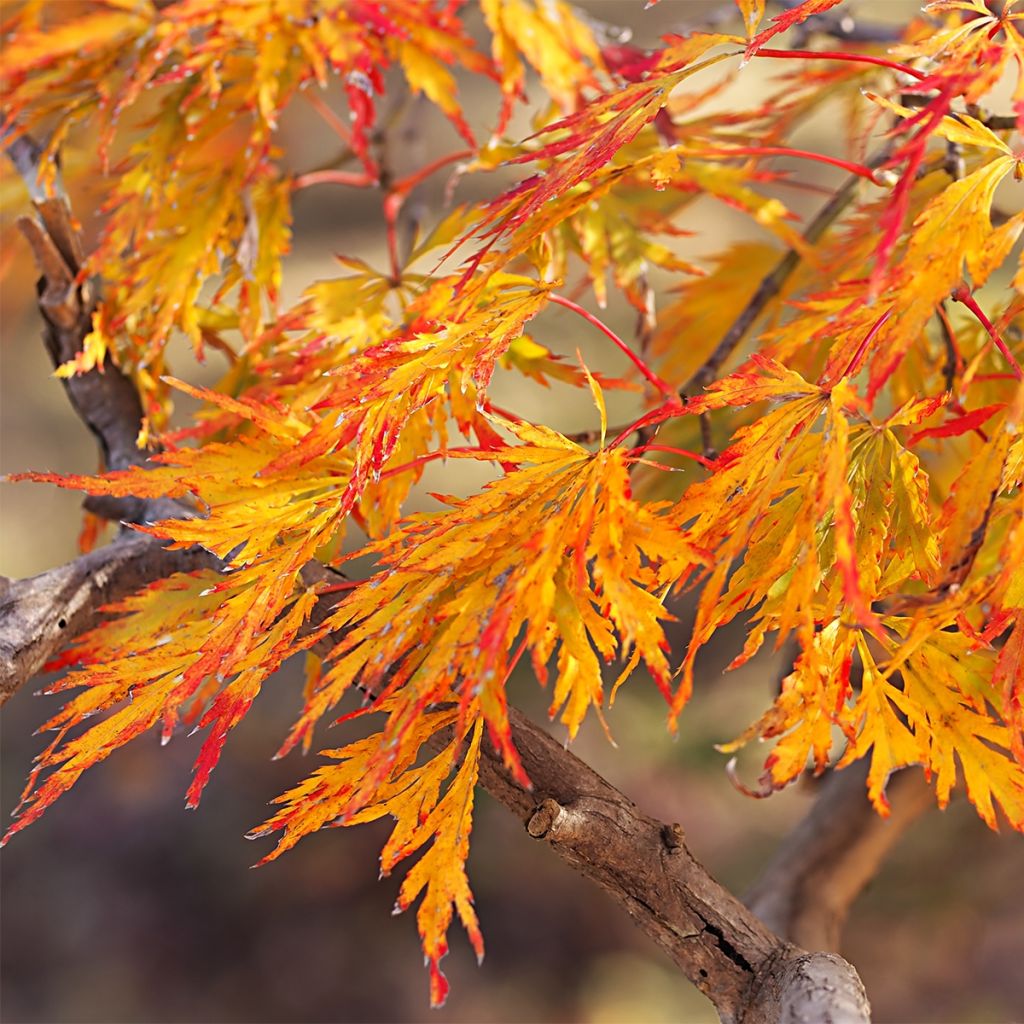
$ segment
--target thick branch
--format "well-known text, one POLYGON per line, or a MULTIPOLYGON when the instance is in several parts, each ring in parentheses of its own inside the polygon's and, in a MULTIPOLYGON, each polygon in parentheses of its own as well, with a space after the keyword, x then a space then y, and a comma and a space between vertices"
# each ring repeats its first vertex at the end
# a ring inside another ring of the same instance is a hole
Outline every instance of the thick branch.
POLYGON ((626 910, 644 932, 659 944, 689 979, 711 999, 723 1021, 744 1022, 818 1020, 861 1022, 869 1020, 866 996, 854 969, 837 957, 812 956, 784 942, 708 874, 686 847, 682 828, 651 819, 609 783, 522 714, 511 711, 515 745, 535 789, 531 793, 519 787, 495 752, 488 752, 481 766, 481 783, 487 791, 521 819, 532 837, 545 840, 569 865, 599 885, 626 910), (831 1014, 804 1018, 794 1015, 796 1009, 819 1006, 825 990, 823 979, 844 997, 829 1004, 831 1014), (857 993, 857 999, 848 999, 844 993, 857 993))
POLYGON ((481 765, 482 786, 522 820, 533 837, 546 840, 563 859, 610 894, 713 1002, 724 1021, 742 1020, 763 972, 772 970, 773 959, 787 957, 787 951, 764 925, 706 873, 687 850, 680 826, 666 826, 639 811, 629 800, 543 730, 518 713, 512 712, 515 744, 535 788, 532 793, 520 788, 493 752, 481 765))
POLYGON ((148 536, 132 535, 36 576, 16 581, 0 576, 0 704, 6 701, 17 688, 38 672, 75 635, 96 624, 101 606, 127 596, 143 586, 177 572, 187 572, 217 564, 217 560, 201 549, 169 550, 148 536))
POLYGON ((785 963, 778 976, 779 996, 779 1024, 860 1024, 870 1020, 870 1006, 861 981, 849 963, 837 955, 825 953, 799 955, 785 963))
POLYGON ((814 951, 838 951, 842 929, 854 901, 877 872, 886 856, 916 819, 934 804, 934 795, 921 772, 906 770, 894 774, 886 790, 892 811, 888 818, 880 818, 866 797, 867 759, 827 777, 809 814, 784 841, 759 881, 747 896, 746 903, 771 929, 795 944, 814 951))

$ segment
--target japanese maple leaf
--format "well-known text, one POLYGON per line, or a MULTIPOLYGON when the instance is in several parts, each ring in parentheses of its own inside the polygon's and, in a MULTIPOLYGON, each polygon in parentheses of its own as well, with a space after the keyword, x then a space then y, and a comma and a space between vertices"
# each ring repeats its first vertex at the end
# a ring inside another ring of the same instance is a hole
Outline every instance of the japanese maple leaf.
POLYGON ((602 662, 623 651, 643 660, 667 695, 669 671, 661 622, 670 617, 661 602, 666 589, 681 582, 705 556, 685 539, 667 504, 641 504, 630 495, 627 452, 611 448, 593 454, 551 430, 522 423, 504 423, 521 444, 460 457, 487 457, 508 467, 508 473, 468 500, 447 499, 453 508, 438 515, 413 517, 392 535, 364 549, 380 559, 377 573, 345 597, 327 623, 341 637, 327 669, 284 748, 307 739, 315 722, 354 684, 371 694, 400 696, 387 727, 401 735, 425 708, 456 693, 464 707, 477 701, 496 743, 513 768, 518 764, 508 730, 505 685, 517 658, 528 648, 538 677, 546 680, 549 658, 558 655, 551 707, 574 736, 589 707, 603 704, 602 662))

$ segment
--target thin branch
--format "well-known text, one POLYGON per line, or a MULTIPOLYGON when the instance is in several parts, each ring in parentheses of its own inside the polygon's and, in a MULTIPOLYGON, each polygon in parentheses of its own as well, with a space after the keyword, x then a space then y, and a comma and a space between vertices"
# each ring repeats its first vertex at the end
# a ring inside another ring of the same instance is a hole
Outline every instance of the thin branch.
MULTIPOLYGON (((796 269, 802 258, 799 250, 793 247, 785 254, 771 271, 763 278, 754 294, 705 362, 682 387, 679 393, 684 397, 700 391, 713 381, 718 371, 739 345, 770 301, 777 296, 786 282, 796 269)), ((814 245, 843 214, 854 200, 861 180, 861 174, 852 174, 819 212, 804 231, 802 237, 807 245, 814 245)), ((890 147, 885 147, 865 162, 865 168, 878 169, 890 156, 890 147)))
POLYGON ((1006 115, 991 114, 986 117, 981 119, 986 126, 996 131, 1013 131, 1017 129, 1018 123, 1018 117, 1012 114, 1006 115))
MULTIPOLYGON (((1015 114, 999 114, 987 113, 976 103, 965 103, 965 109, 966 113, 994 131, 1013 131, 1017 129, 1018 119, 1015 114)), ((900 103, 904 106, 915 109, 928 107, 934 98, 934 94, 925 93, 905 93, 900 96, 900 103)), ((951 117, 960 117, 956 112, 951 112, 951 117)))
POLYGON ((944 299, 936 308, 936 313, 938 321, 946 355, 943 371, 946 391, 952 393, 955 388, 958 375, 962 372, 963 366, 954 332, 950 323, 944 299))
POLYGON ((701 437, 702 453, 705 459, 712 460, 716 459, 718 455, 714 442, 712 427, 710 416, 707 412, 702 412, 699 417, 699 424, 701 437))
POLYGON ((896 773, 888 783, 887 794, 891 809, 888 819, 880 817, 866 798, 867 759, 832 774, 822 783, 817 799, 805 819, 784 840, 774 858, 746 898, 747 905, 777 934, 811 951, 838 951, 843 927, 854 901, 876 874, 882 862, 912 824, 934 804, 934 794, 920 771, 906 770, 896 773))

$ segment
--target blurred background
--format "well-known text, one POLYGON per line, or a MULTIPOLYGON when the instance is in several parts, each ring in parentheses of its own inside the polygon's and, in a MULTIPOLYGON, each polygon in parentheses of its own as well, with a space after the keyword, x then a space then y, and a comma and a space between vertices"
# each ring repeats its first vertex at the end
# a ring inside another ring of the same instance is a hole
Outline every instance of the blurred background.
MULTIPOLYGON (((248 871, 270 842, 244 843, 242 835, 265 817, 267 802, 312 768, 316 758, 268 759, 300 706, 301 666, 291 664, 270 684, 231 740, 197 813, 183 814, 183 796, 200 739, 179 736, 164 750, 153 733, 86 774, 72 793, 11 843, 0 858, 0 1017, 10 1024, 193 1022, 574 1022, 600 1024, 715 1021, 713 1009, 607 898, 575 875, 482 793, 478 802, 469 868, 488 953, 480 969, 456 925, 446 969, 453 991, 444 1009, 430 1012, 413 914, 389 916, 401 877, 378 880, 376 860, 388 830, 384 825, 320 833, 266 868, 248 871)), ((1024 1014, 1024 840, 990 833, 961 798, 918 822, 853 911, 843 951, 860 969, 880 1024, 900 1021, 1005 1022, 1024 1014)), ((641 673, 623 689, 608 719, 618 745, 613 748, 591 722, 573 749, 654 816, 683 823, 694 852, 723 884, 742 894, 815 796, 812 782, 758 802, 740 795, 728 782, 713 744, 733 738, 769 704, 784 664, 770 655, 726 676, 721 671, 743 642, 737 625, 704 658, 701 684, 674 743, 667 735, 663 702, 641 673)), ((2 233, 7 270, 0 299, 0 472, 32 469, 84 473, 96 468, 96 450, 50 374, 32 301, 34 275, 28 250, 8 229, 22 202, 7 179, 2 233)), ((378 208, 364 193, 325 186, 296 195, 296 245, 286 268, 286 302, 313 280, 339 274, 332 253, 358 254, 380 267, 385 263, 378 208)), ((0 574, 28 576, 75 557, 80 495, 21 483, 0 487, 0 574)), ((24 689, 2 709, 2 809, 8 816, 45 737, 31 735, 57 705, 24 689)), ((594 426, 591 401, 556 384, 550 392, 499 373, 497 401, 566 431, 594 426)), ((721 11, 721 2, 665 0, 649 12, 630 0, 581 5, 606 21, 632 26, 638 44, 721 11)), ((688 212, 683 250, 692 259, 749 233, 749 221, 722 206, 699 203, 688 212)), ((294 169, 315 166, 333 146, 317 116, 298 103, 283 121, 283 146, 294 169)), ((582 343, 592 368, 620 374, 625 369, 561 309, 538 321, 536 337, 571 354, 582 343)), ((416 107, 416 142, 402 154, 409 167, 456 144, 448 124, 429 107, 416 107)), ((459 463, 432 467, 422 490, 469 491, 481 481, 459 463)), ((222 372, 216 353, 201 367, 182 348, 174 371, 192 381, 210 383, 222 372)), ((545 697, 524 673, 510 683, 515 701, 544 721, 545 697)), ((901 0, 882 0, 854 7, 864 17, 901 20, 918 6, 901 0)), ((736 103, 757 98, 769 68, 747 67, 734 85, 736 103)), ((800 141, 809 148, 834 148, 835 122, 819 116, 800 141)), ((497 192, 499 180, 484 177, 460 182, 455 199, 472 202, 497 192)), ((444 206, 444 175, 420 189, 410 206, 428 212, 444 206)), ((75 205, 88 233, 97 227, 86 189, 75 205)), ((816 196, 788 193, 783 198, 801 215, 817 206, 816 196)), ((679 606, 674 646, 686 643, 688 607, 679 606)), ((479 95, 476 127, 484 130, 494 96, 479 95)), ((838 179, 826 168, 814 180, 830 186, 838 179)), ((619 410, 628 411, 636 397, 619 395, 619 410)), ((510 131, 528 132, 526 117, 510 131)))

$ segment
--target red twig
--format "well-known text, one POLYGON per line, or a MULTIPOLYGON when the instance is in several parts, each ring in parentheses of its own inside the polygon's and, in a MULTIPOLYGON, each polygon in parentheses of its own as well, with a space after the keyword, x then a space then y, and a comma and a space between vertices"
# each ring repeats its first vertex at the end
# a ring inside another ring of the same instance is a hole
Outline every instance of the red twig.
POLYGON ((1024 379, 1024 372, 997 330, 977 303, 972 295, 965 285, 961 284, 952 292, 951 297, 969 308, 983 325, 993 342, 1012 368, 1015 377, 1019 380, 1024 379))
POLYGON ((1011 373, 997 373, 985 374, 979 373, 972 376, 972 380, 976 382, 988 382, 1002 380, 1011 380, 1015 379, 1015 375, 1011 373))
MULTIPOLYGON (((446 458, 453 455, 486 453, 491 455, 493 450, 475 446, 457 446, 424 454, 398 466, 383 471, 380 475, 379 480, 387 479, 405 472, 417 469, 439 459, 446 458)), ((494 451, 493 455, 496 460, 499 455, 494 451)))
POLYGON ((472 152, 468 150, 460 150, 442 156, 397 182, 388 182, 388 175, 382 173, 381 182, 384 189, 383 211, 385 222, 386 239, 391 273, 391 283, 396 287, 400 285, 402 278, 402 266, 398 244, 398 218, 403 205, 410 192, 424 180, 439 169, 458 160, 471 156, 472 152))
POLYGON ((740 146, 724 148, 705 148, 688 151, 689 155, 698 156, 714 156, 725 157, 749 155, 754 156, 788 156, 815 161, 846 170, 875 184, 879 184, 874 171, 864 165, 828 156, 823 154, 786 147, 762 146, 740 146))
POLYGON ((310 104, 316 110, 335 133, 349 148, 353 148, 353 138, 348 128, 338 115, 330 107, 316 91, 306 90, 301 93, 310 104))
POLYGON ((345 580, 347 581, 327 585, 317 590, 317 595, 320 596, 340 592, 346 592, 355 589, 361 585, 364 581, 358 580, 345 580))
POLYGON ((318 184, 338 184, 353 187, 365 187, 376 183, 376 179, 366 172, 348 172, 340 170, 328 169, 310 172, 296 177, 293 182, 293 189, 297 191, 318 184))
POLYGON ((696 461, 706 468, 713 468, 714 464, 713 460, 691 451, 671 446, 654 443, 649 443, 630 450, 629 455, 639 455, 649 451, 656 451, 679 455, 696 461))
POLYGON ((435 172, 443 167, 473 155, 471 150, 465 149, 450 153, 440 157, 413 173, 393 184, 391 191, 405 196, 420 183, 435 172))
POLYGON ((657 425, 686 412, 685 403, 676 395, 672 395, 670 399, 663 405, 647 413, 621 431, 606 447, 615 448, 633 433, 644 428, 657 425))
POLYGON ((391 283, 395 288, 401 284, 402 276, 402 267, 398 247, 397 226, 399 213, 405 197, 397 192, 388 190, 385 195, 382 208, 385 222, 386 239, 391 273, 390 277, 391 283))
POLYGON ((884 58, 871 55, 836 51, 779 50, 762 48, 755 53, 755 57, 824 59, 876 65, 898 71, 919 80, 924 80, 927 76, 923 73, 903 64, 884 58))
POLYGON ((510 659, 502 684, 502 689, 508 683, 514 670, 518 664, 527 648, 527 638, 525 635, 510 659))
POLYGON ((574 312, 602 331, 630 360, 647 380, 666 398, 675 398, 675 391, 652 370, 641 357, 637 354, 614 332, 598 318, 584 308, 573 301, 557 294, 550 294, 550 301, 574 312))
POLYGON ((501 417, 511 422, 518 423, 526 422, 523 417, 501 406, 495 404, 488 400, 484 400, 482 404, 483 410, 501 417))

